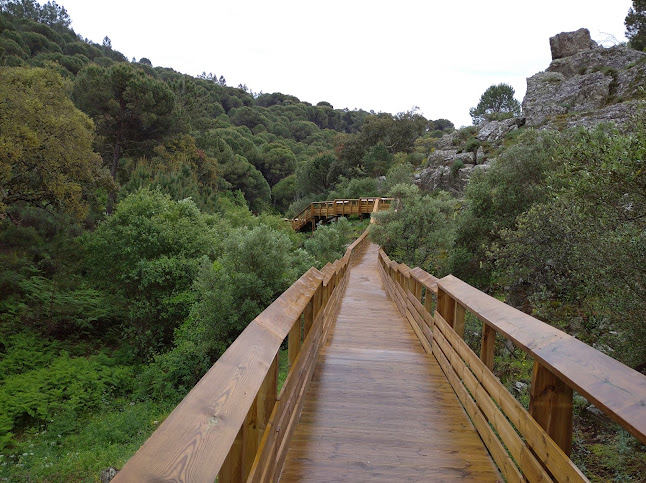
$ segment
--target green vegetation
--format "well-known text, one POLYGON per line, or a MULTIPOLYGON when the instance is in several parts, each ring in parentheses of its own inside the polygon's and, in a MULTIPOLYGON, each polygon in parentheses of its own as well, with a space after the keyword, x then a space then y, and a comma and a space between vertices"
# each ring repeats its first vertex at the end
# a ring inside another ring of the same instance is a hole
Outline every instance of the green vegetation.
MULTIPOLYGON (((476 172, 468 182, 464 201, 443 204, 443 196, 427 195, 424 205, 407 206, 408 200, 421 196, 413 189, 396 187, 391 193, 403 201, 394 205, 398 210, 378 214, 379 224, 371 228, 371 236, 397 261, 420 267, 439 276, 450 273, 563 330, 616 359, 640 371, 646 367, 645 297, 646 259, 646 167, 643 160, 646 147, 645 112, 642 108, 624 133, 604 124, 591 130, 580 128, 560 132, 526 129, 510 138, 489 170, 476 172)), ((574 458, 590 478, 597 481, 638 479, 646 468, 645 447, 606 421, 595 421, 587 409, 591 404, 578 396, 581 401, 575 420, 574 458)), ((532 363, 523 352, 498 339, 494 370, 511 392, 527 405, 532 363)), ((466 339, 478 353, 481 324, 467 316, 466 339)))
POLYGON ((72 30, 66 10, 52 1, 42 6, 33 0, 1 0, 0 9, 0 161, 0 368, 0 478, 58 481, 92 479, 109 466, 120 467, 254 317, 312 265, 320 267, 342 255, 367 222, 340 220, 309 238, 292 232, 280 213, 314 199, 375 195, 400 182, 408 182, 441 133, 454 127, 448 120, 428 121, 415 111, 394 115, 335 109, 327 101, 313 105, 282 93, 255 94, 244 86, 228 87, 223 76, 209 74, 193 77, 153 65, 147 58, 133 63, 113 49, 107 36, 101 45, 88 42, 72 30))
POLYGON ((625 19, 626 32, 626 36, 629 40, 630 47, 642 51, 646 46, 646 2, 643 0, 633 0, 633 5, 630 9, 625 19))
POLYGON ((480 124, 484 121, 499 120, 510 118, 520 114, 521 108, 520 103, 514 98, 515 90, 511 85, 503 83, 490 86, 481 96, 478 104, 475 108, 471 108, 470 112, 474 125, 480 124))
MULTIPOLYGON (((453 124, 445 119, 427 120, 415 110, 394 115, 334 108, 327 101, 313 105, 282 93, 256 94, 244 86, 234 88, 212 73, 193 77, 153 65, 147 58, 131 63, 105 39, 101 45, 87 42, 71 29, 66 10, 52 1, 42 6, 32 0, 0 0, 0 272, 0 479, 51 481, 92 480, 107 466, 121 467, 247 324, 312 265, 321 267, 344 254, 347 245, 366 227, 367 221, 341 219, 309 236, 293 233, 284 219, 316 200, 392 195, 394 209, 379 214, 370 234, 393 258, 440 276, 452 273, 559 327, 639 370, 646 365, 644 318, 646 172, 643 162, 646 143, 643 114, 625 134, 608 127, 558 132, 516 130, 506 138, 491 168, 474 173, 462 201, 442 193, 424 194, 413 184, 413 175, 453 124)), ((591 473, 604 466, 604 477, 621 478, 644 473, 643 449, 621 433, 608 431, 608 445, 597 442, 574 454, 591 473)), ((507 117, 518 111, 512 88, 503 84, 489 88, 473 110, 474 122, 507 117)), ((531 363, 510 349, 495 361, 507 382, 527 379, 531 363)), ((478 151, 475 125, 454 135, 455 147, 464 152, 478 151)), ((580 442, 593 437, 586 425, 577 428, 580 442)), ((470 337, 479 340, 474 321, 468 321, 470 337)), ((285 380, 285 352, 281 352, 281 378, 285 380)))

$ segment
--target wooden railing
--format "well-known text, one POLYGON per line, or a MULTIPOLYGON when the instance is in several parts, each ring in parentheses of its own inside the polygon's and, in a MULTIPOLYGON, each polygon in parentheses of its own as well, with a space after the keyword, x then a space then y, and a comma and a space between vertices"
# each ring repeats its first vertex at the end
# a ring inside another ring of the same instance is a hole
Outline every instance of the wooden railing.
POLYGON ((379 252, 379 267, 387 290, 401 312, 409 321, 425 349, 435 356, 503 475, 507 481, 588 481, 569 458, 572 443, 573 389, 578 392, 642 442, 646 444, 646 377, 578 340, 477 290, 453 276, 438 279, 418 268, 413 269, 390 260, 384 252, 379 252), (500 334, 529 355, 534 362, 530 393, 529 412, 515 399, 492 373, 496 334, 500 334), (482 323, 480 356, 473 352, 463 339, 467 310, 482 323))
POLYGON ((336 318, 348 279, 348 269, 364 251, 367 244, 366 232, 347 248, 343 258, 325 266, 321 271, 312 268, 248 325, 243 332, 137 452, 117 475, 114 481, 215 481, 217 476, 221 482, 242 481, 276 481, 286 455, 288 441, 293 430, 314 369, 319 351, 327 338, 331 327, 336 318), (288 342, 288 376, 278 395, 278 352, 286 337, 288 342))
POLYGON ((314 202, 300 212, 296 217, 292 219, 292 229, 297 232, 309 224, 312 224, 312 231, 317 220, 340 216, 361 215, 368 215, 374 212, 376 206, 380 210, 385 210, 389 208, 392 198, 365 197, 367 198, 349 199, 337 199, 329 201, 314 202))

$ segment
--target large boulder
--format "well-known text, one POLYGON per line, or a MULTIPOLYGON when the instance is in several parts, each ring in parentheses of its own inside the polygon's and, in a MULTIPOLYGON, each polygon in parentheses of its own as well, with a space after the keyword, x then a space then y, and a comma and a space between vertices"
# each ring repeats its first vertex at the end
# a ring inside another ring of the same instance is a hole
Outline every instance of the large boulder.
POLYGON ((543 72, 533 76, 527 80, 527 92, 523 102, 523 109, 528 126, 540 126, 548 122, 556 121, 558 117, 578 112, 587 112, 602 108, 606 105, 610 92, 610 88, 613 78, 600 72, 596 72, 588 75, 581 75, 566 79, 562 74, 555 72, 543 72))
POLYGON ((642 88, 646 82, 646 54, 623 46, 605 48, 598 46, 589 39, 589 33, 585 28, 574 32, 561 33, 549 40, 554 60, 546 70, 527 79, 527 91, 523 104, 523 112, 528 126, 560 129, 564 127, 581 125, 590 127, 604 121, 614 122, 620 127, 627 122, 630 116, 624 116, 634 105, 637 100, 645 98, 642 88), (624 107, 612 107, 626 103, 624 107))
POLYGON ((457 170, 458 166, 449 166, 429 167, 415 175, 415 183, 423 190, 431 192, 438 190, 442 190, 458 196, 462 194, 468 182, 474 171, 481 170, 487 170, 491 164, 487 163, 481 165, 465 164, 457 170))
POLYGON ((511 118, 500 121, 491 121, 481 125, 478 132, 475 137, 480 141, 485 142, 494 143, 501 140, 511 131, 516 129, 525 123, 525 118, 511 118))
POLYGON ((583 51, 590 50, 592 46, 597 46, 592 40, 588 29, 582 28, 573 32, 564 32, 556 35, 550 38, 550 46, 553 60, 570 56, 583 51))

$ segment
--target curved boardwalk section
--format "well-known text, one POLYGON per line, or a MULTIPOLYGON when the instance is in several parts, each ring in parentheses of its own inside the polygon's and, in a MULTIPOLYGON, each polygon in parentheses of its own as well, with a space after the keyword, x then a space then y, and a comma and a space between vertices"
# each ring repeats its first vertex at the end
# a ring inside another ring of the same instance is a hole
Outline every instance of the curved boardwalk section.
POLYGON ((328 342, 321 352, 298 425, 295 429, 280 481, 435 481, 461 479, 477 481, 503 481, 482 441, 473 427, 433 355, 426 353, 409 325, 386 294, 377 267, 378 246, 371 244, 360 262, 352 268, 341 310, 328 342))

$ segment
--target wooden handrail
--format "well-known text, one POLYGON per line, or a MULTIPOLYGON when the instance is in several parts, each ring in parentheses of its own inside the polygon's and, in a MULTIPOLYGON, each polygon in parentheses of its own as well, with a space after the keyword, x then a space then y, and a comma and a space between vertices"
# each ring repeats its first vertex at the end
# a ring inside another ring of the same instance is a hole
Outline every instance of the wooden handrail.
POLYGON ((608 416, 646 444, 646 377, 612 358, 569 335, 481 292, 455 277, 450 275, 438 281, 439 287, 453 300, 467 309, 496 332, 504 336, 527 353, 539 364, 609 415, 608 416))
POLYGON ((338 199, 325 201, 313 202, 301 211, 297 216, 292 219, 292 227, 294 231, 298 231, 306 225, 317 218, 327 218, 353 214, 364 215, 373 213, 377 205, 381 211, 389 208, 392 198, 366 197, 354 199, 338 199))
POLYGON ((381 250, 379 254, 379 266, 385 286, 401 312, 408 319, 424 347, 435 356, 507 481, 531 480, 588 481, 569 458, 572 434, 572 392, 574 388, 642 442, 646 444, 646 377, 576 339, 483 293, 450 275, 439 280, 419 268, 410 269, 393 261, 381 250), (513 397, 492 373, 496 334, 501 334, 533 358, 534 364, 529 412, 513 397), (466 310, 470 312, 483 323, 480 355, 475 354, 463 340, 466 310))
POLYGON ((348 277, 348 269, 367 247, 366 231, 346 251, 344 257, 320 271, 312 268, 251 322, 242 333, 121 470, 113 481, 215 481, 216 477, 221 481, 262 481, 275 480, 279 474, 286 455, 287 444, 295 425, 320 349, 325 342, 338 312, 348 277), (278 373, 278 351, 287 337, 289 372, 280 394, 277 395, 278 373))

